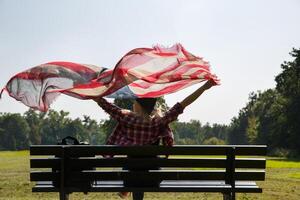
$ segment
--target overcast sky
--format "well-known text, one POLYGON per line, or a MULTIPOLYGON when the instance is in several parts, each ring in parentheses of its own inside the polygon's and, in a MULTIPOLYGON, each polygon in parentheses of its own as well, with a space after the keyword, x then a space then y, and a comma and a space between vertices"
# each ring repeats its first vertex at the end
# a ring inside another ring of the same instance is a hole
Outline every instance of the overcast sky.
MULTIPOLYGON (((36 0, 0 0, 0 86, 4 87, 9 78, 17 73, 34 66, 51 61, 67 61, 90 64, 112 68, 125 53, 134 48, 141 47, 150 47, 156 44, 170 46, 176 43, 180 43, 190 52, 201 57, 210 62, 212 71, 217 74, 221 81, 222 85, 211 89, 185 110, 179 119, 184 122, 195 118, 203 123, 221 123, 228 124, 231 120, 246 103, 250 92, 275 87, 274 77, 281 72, 280 64, 285 60, 290 60, 289 53, 293 47, 300 48, 300 0, 251 0, 247 1, 231 0, 129 0, 125 1, 119 0, 71 0, 67 1, 59 0, 40 1, 36 0)), ((72 118, 88 115, 97 120, 109 117, 91 100, 85 101, 62 95, 50 107, 56 110, 64 110, 69 112, 72 118)), ((22 113, 29 108, 4 93, 0 103, 0 112, 18 112, 22 113)), ((197 85, 176 93, 164 97, 170 107, 201 85, 197 85)))

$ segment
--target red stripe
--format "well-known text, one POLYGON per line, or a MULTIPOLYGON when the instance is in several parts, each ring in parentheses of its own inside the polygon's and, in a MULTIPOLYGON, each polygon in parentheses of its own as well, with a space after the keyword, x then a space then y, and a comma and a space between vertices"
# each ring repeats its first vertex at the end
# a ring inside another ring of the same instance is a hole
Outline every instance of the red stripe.
POLYGON ((211 70, 210 69, 210 65, 206 62, 203 63, 205 64, 194 64, 196 63, 187 64, 186 66, 198 68, 201 68, 207 71, 211 70))
POLYGON ((140 79, 148 82, 156 82, 159 77, 163 74, 171 71, 175 69, 181 65, 181 63, 177 62, 175 65, 175 63, 170 65, 162 70, 156 73, 154 73, 148 76, 143 77, 140 79))
POLYGON ((85 95, 72 92, 65 90, 67 91, 61 91, 61 93, 71 96, 76 98, 83 99, 89 99, 93 97, 91 96, 87 96, 85 95))
MULTIPOLYGON (((199 79, 199 77, 198 76, 202 73, 207 71, 205 71, 201 70, 203 71, 197 71, 189 75, 190 77, 190 79, 199 79)), ((206 73, 204 77, 203 78, 205 77, 207 73, 206 73)))
POLYGON ((148 82, 143 81, 139 83, 134 82, 130 84, 129 83, 129 87, 137 87, 145 89, 149 88, 152 84, 148 82))
POLYGON ((57 74, 53 74, 37 72, 37 73, 30 71, 24 71, 26 72, 22 72, 12 77, 9 82, 14 79, 17 78, 29 80, 40 80, 48 78, 59 77, 59 75, 57 74))
POLYGON ((126 58, 122 59, 122 61, 118 63, 115 69, 117 75, 123 76, 127 74, 129 70, 144 64, 152 60, 153 58, 146 55, 133 55, 128 58, 126 58))
POLYGON ((153 54, 165 57, 174 56, 178 55, 176 54, 178 53, 172 53, 162 52, 158 53, 154 52, 153 54))
POLYGON ((50 65, 55 65, 61 67, 67 68, 78 73, 84 74, 88 73, 90 74, 94 74, 95 72, 95 71, 83 65, 75 63, 69 62, 62 62, 58 61, 60 62, 50 62, 45 64, 45 65, 49 64, 50 65))
POLYGON ((189 61, 203 60, 202 59, 202 58, 196 56, 187 51, 186 50, 181 44, 178 44, 178 47, 179 45, 182 52, 189 61))
MULTIPOLYGON (((174 73, 169 75, 166 77, 164 77, 164 79, 167 78, 169 82, 173 82, 182 79, 182 74, 186 73, 186 72, 192 68, 197 68, 199 69, 197 70, 202 72, 207 70, 202 70, 208 67, 203 67, 199 65, 193 64, 188 64, 186 65, 182 67, 177 70, 178 66, 175 66, 175 68, 174 73)), ((150 75, 146 77, 140 79, 148 82, 156 82, 162 78, 165 74, 170 72, 172 69, 168 71, 166 69, 162 74, 161 72, 150 75)), ((178 64, 179 66, 181 65, 179 64, 178 64)), ((189 76, 188 74, 187 76, 189 76)))
MULTIPOLYGON (((191 75, 196 73, 197 72, 198 74, 204 72, 202 71, 206 71, 207 70, 203 70, 203 68, 198 65, 192 64, 188 64, 184 66, 183 66, 178 69, 174 70, 174 73, 169 75, 167 76, 169 77, 167 77, 170 82, 172 82, 182 79, 182 75, 192 69, 196 69, 198 70, 190 74, 185 75, 185 76, 190 77, 191 77, 191 75)), ((163 73, 159 78, 158 76, 158 80, 161 79, 163 78, 161 77, 165 75, 163 73)), ((165 76, 164 78, 166 78, 165 76)))
POLYGON ((9 94, 9 92, 6 87, 5 85, 4 89, 3 87, 0 93, 0 100, 2 97, 2 95, 4 91, 8 92, 9 94))
POLYGON ((107 85, 99 82, 89 82, 91 83, 83 84, 74 85, 74 87, 65 89, 55 89, 50 91, 53 92, 63 92, 67 91, 73 93, 69 90, 78 89, 94 89, 98 87, 100 87, 104 85, 107 85))
MULTIPOLYGON (((144 89, 146 89, 152 86, 152 83, 151 83, 144 81, 143 82, 139 81, 140 82, 134 82, 129 85, 131 87, 136 87, 144 89)), ((204 72, 207 72, 204 70, 200 70, 199 68, 199 70, 193 73, 188 75, 190 77, 186 79, 190 80, 199 79, 198 75, 204 72)), ((182 80, 182 74, 184 73, 181 73, 175 76, 173 75, 169 75, 171 76, 168 80, 168 82, 173 82, 182 80)), ((210 79, 210 77, 207 77, 205 74, 204 78, 210 79)))
POLYGON ((129 55, 136 54, 145 54, 143 53, 151 51, 154 49, 150 48, 138 48, 134 49, 130 51, 123 56, 123 58, 129 55))
POLYGON ((75 85, 73 89, 91 89, 99 87, 105 85, 105 84, 98 82, 92 82, 85 84, 75 85))
POLYGON ((150 92, 143 94, 136 94, 139 98, 156 97, 158 97, 164 95, 164 94, 174 92, 179 89, 183 87, 189 83, 191 81, 189 80, 181 80, 183 81, 178 81, 178 83, 170 86, 168 86, 160 90, 150 92))
POLYGON ((113 79, 113 82, 109 84, 111 84, 111 86, 108 86, 108 90, 106 91, 102 94, 100 95, 105 96, 106 96, 111 94, 115 92, 123 87, 129 83, 127 83, 123 80, 121 79, 113 79))
POLYGON ((94 80, 97 81, 109 82, 113 73, 113 70, 109 70, 105 71, 98 76, 97 79, 94 80))

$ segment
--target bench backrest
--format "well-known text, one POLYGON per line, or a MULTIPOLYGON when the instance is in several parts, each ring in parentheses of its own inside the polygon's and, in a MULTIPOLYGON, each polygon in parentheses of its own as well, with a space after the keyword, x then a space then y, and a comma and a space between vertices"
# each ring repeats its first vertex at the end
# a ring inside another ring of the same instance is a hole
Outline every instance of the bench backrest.
POLYGON ((66 145, 34 145, 30 147, 31 161, 30 159, 31 168, 47 168, 51 170, 32 171, 30 175, 31 181, 50 181, 59 182, 64 186, 67 181, 83 181, 106 180, 123 180, 127 177, 146 180, 148 179, 171 180, 222 180, 234 186, 234 182, 238 180, 260 181, 265 179, 265 172, 266 162, 265 158, 261 157, 266 155, 266 146, 262 145, 215 145, 175 146, 171 147, 157 146, 132 146, 130 147, 77 145, 70 146, 66 145), (152 169, 160 168, 160 170, 151 170, 148 172, 140 170, 134 171, 123 170, 123 167, 127 168, 142 168, 146 166, 152 169), (167 160, 164 155, 169 155, 167 160), (106 157, 109 155, 115 155, 112 157, 106 157), (105 157, 100 155, 106 155, 105 157))

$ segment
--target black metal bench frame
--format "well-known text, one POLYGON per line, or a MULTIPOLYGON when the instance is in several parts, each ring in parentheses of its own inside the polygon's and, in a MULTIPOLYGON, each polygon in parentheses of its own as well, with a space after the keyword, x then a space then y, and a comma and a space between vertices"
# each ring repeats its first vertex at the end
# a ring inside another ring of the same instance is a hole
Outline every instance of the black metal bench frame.
POLYGON ((263 181, 265 178, 266 161, 264 157, 266 154, 266 145, 206 145, 184 146, 179 145, 171 147, 157 146, 136 146, 126 147, 102 145, 95 146, 87 145, 32 145, 30 148, 30 163, 31 167, 30 180, 36 182, 36 185, 32 188, 32 192, 59 192, 59 196, 60 200, 68 200, 69 196, 72 192, 115 192, 124 191, 135 192, 139 191, 148 192, 202 192, 223 193, 223 200, 235 199, 236 193, 261 193, 262 189, 257 185, 255 181, 263 181), (123 179, 140 180, 163 180, 159 186, 149 187, 126 187, 123 183, 123 179), (159 167, 159 170, 137 171, 124 170, 123 168, 142 167, 146 166, 150 168, 159 167), (70 186, 69 183, 78 181, 86 181, 91 183, 89 188, 79 184, 70 186), (107 158, 100 155, 115 155, 112 157, 107 158), (54 187, 54 181, 60 184, 54 187), (156 158, 146 156, 161 156, 156 158), (164 157, 169 154, 169 158, 164 157))

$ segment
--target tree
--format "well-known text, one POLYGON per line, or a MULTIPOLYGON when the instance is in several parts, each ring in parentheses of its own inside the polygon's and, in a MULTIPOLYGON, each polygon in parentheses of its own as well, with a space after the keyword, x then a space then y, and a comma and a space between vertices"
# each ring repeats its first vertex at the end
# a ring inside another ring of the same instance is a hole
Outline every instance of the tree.
POLYGON ((27 110, 24 114, 24 117, 28 124, 30 129, 29 136, 29 140, 30 144, 37 144, 35 145, 41 144, 42 140, 41 135, 41 127, 43 122, 44 116, 45 118, 46 113, 42 112, 38 112, 30 108, 31 109, 27 110))
POLYGON ((57 144, 58 141, 61 141, 61 139, 67 136, 69 134, 64 132, 66 124, 70 122, 72 120, 66 116, 70 113, 63 111, 58 112, 53 110, 49 110, 45 119, 43 120, 42 125, 41 131, 42 139, 42 144, 57 144))
POLYGON ((250 129, 255 129, 252 131, 257 131, 255 138, 254 139, 254 134, 250 135, 248 131, 248 137, 251 138, 252 136, 252 144, 267 144, 270 149, 281 147, 285 147, 287 145, 284 139, 285 132, 284 130, 286 118, 282 105, 283 105, 284 100, 280 94, 278 93, 276 89, 269 89, 263 92, 258 92, 257 97, 255 102, 251 108, 251 115, 249 119, 253 118, 256 120, 251 122, 253 123, 251 125, 249 122, 248 127, 250 129))
POLYGON ((284 62, 281 66, 283 70, 280 74, 276 76, 275 80, 277 84, 275 89, 269 89, 263 92, 251 93, 249 97, 249 101, 244 108, 239 111, 239 116, 232 119, 232 123, 230 125, 229 142, 235 144, 267 144, 270 152, 274 152, 278 149, 290 149, 293 154, 300 155, 300 50, 295 49, 289 54, 295 59, 289 62, 284 62))
MULTIPOLYGON (((5 145, 6 144, 3 144, 5 139, 4 139, 6 135, 5 134, 5 130, 1 128, 0 129, 0 150, 6 150, 5 145)), ((1 125, 1 121, 0 123, 1 125)))
MULTIPOLYGON (((212 137, 215 137, 224 140, 227 138, 228 126, 220 124, 217 124, 215 123, 211 125, 208 123, 207 123, 202 127, 201 132, 203 136, 203 140, 202 141, 208 139, 212 137)), ((203 142, 199 142, 201 143, 203 142)))
POLYGON ((286 137, 289 143, 289 147, 297 152, 297 154, 300 154, 300 49, 293 49, 290 55, 295 59, 288 62, 284 62, 280 67, 284 70, 280 74, 276 76, 275 80, 277 84, 276 87, 277 91, 287 100, 284 103, 284 108, 287 119, 285 126, 286 128, 286 137))
POLYGON ((231 123, 229 127, 228 139, 228 143, 231 144, 248 144, 247 135, 246 136, 246 131, 248 124, 248 118, 246 109, 245 108, 241 110, 240 111, 238 117, 234 117, 231 121, 231 123))
POLYGON ((0 125, 1 129, 0 133, 1 135, 0 145, 3 149, 12 150, 19 150, 28 148, 29 144, 29 127, 25 119, 19 114, 10 114, 6 113, 0 116, 0 125))
POLYGON ((84 115, 83 125, 87 134, 89 143, 92 144, 104 144, 105 142, 105 137, 103 133, 101 130, 100 126, 97 122, 97 121, 92 119, 88 116, 84 115))
POLYGON ((171 124, 171 127, 173 131, 176 144, 195 144, 199 143, 199 140, 203 141, 201 140, 204 139, 200 136, 202 136, 200 133, 201 128, 201 124, 199 121, 195 120, 191 120, 190 122, 180 122, 176 121, 171 124))
POLYGON ((71 120, 67 119, 63 125, 62 128, 62 135, 60 136, 60 140, 61 139, 67 136, 71 136, 74 137, 80 141, 82 141, 89 142, 89 138, 88 131, 84 126, 79 118, 75 118, 77 119, 71 120))

